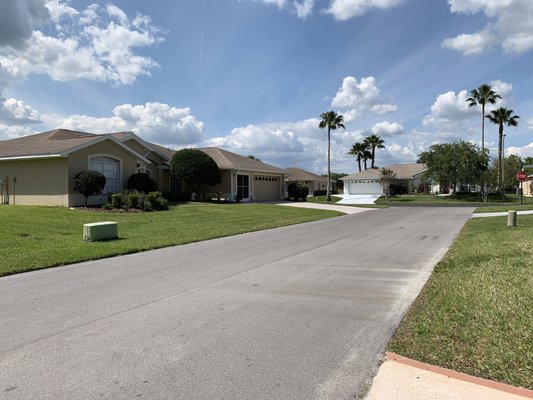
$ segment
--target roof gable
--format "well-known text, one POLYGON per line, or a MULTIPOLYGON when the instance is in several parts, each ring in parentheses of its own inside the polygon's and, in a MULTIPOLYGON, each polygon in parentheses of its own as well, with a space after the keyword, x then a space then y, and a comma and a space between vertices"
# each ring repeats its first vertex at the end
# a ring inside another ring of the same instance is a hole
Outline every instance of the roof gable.
POLYGON ((282 169, 266 163, 218 148, 214 147, 210 147, 206 148, 197 149, 209 155, 216 163, 219 169, 225 170, 232 169, 252 171, 267 173, 286 174, 286 171, 282 169))
MULTIPOLYGON (((392 170, 396 175, 396 179, 406 179, 404 180, 413 179, 426 170, 426 165, 421 163, 412 163, 410 164, 394 164, 384 167, 384 168, 392 170)), ((366 170, 343 177, 341 180, 366 179, 379 179, 381 174, 380 169, 368 169, 366 170)))
POLYGON ((295 167, 290 167, 285 169, 288 173, 287 180, 290 181, 327 181, 327 177, 324 177, 302 169, 295 167))

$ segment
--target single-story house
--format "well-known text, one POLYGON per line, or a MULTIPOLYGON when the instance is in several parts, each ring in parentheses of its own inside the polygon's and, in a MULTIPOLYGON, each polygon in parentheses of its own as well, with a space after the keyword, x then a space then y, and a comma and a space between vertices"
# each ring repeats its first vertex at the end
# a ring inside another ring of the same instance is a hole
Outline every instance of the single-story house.
MULTIPOLYGON (((327 190, 327 178, 299 168, 294 167, 290 167, 285 169, 288 174, 286 178, 287 186, 294 183, 301 182, 305 184, 309 189, 309 195, 313 195, 315 191, 323 191, 327 190)), ((333 190, 334 186, 334 182, 331 182, 331 189, 333 190)))
POLYGON ((526 181, 522 182, 519 185, 519 189, 521 186, 522 190, 522 194, 527 197, 532 197, 533 195, 533 175, 529 175, 526 181))
MULTIPOLYGON (((367 169, 367 170, 348 175, 340 179, 344 182, 344 194, 364 194, 383 195, 383 188, 380 182, 381 173, 379 169, 367 169)), ((403 186, 409 192, 416 190, 420 191, 426 184, 421 178, 423 173, 426 169, 426 165, 421 163, 415 163, 411 164, 395 164, 384 167, 393 171, 396 175, 397 180, 394 185, 403 186)))
MULTIPOLYGON (((145 172, 154 178, 160 192, 178 192, 180 188, 179 182, 171 177, 169 163, 175 151, 143 140, 132 132, 120 132, 108 134, 97 134, 61 129, 0 142, 0 204, 8 204, 64 206, 78 206, 84 204, 83 196, 73 190, 73 177, 82 170, 95 170, 103 173, 106 178, 106 184, 103 195, 89 197, 90 204, 101 204, 107 201, 109 194, 119 192, 127 187, 128 177, 139 172, 145 172)), ((214 187, 206 187, 207 191, 215 193, 220 192, 225 199, 248 201, 259 200, 279 200, 286 196, 284 176, 286 172, 282 169, 217 148, 200 149, 213 158, 221 170, 222 182, 214 187)))
POLYGON ((57 129, 51 131, 0 142, 0 199, 2 203, 34 205, 75 206, 83 204, 83 196, 73 190, 73 178, 80 171, 89 169, 101 172, 107 177, 103 196, 90 196, 89 201, 93 204, 99 204, 105 201, 103 197, 126 188, 128 178, 133 174, 144 171, 154 177, 158 185, 158 191, 169 191, 170 181, 168 161, 160 151, 131 132, 123 132, 108 134, 95 134, 62 129, 57 129))
POLYGON ((272 165, 215 147, 210 147, 199 149, 211 157, 217 165, 221 174, 221 182, 213 186, 204 186, 201 190, 212 195, 210 197, 217 197, 229 201, 262 201, 281 200, 287 196, 286 191, 285 179, 286 171, 272 165))

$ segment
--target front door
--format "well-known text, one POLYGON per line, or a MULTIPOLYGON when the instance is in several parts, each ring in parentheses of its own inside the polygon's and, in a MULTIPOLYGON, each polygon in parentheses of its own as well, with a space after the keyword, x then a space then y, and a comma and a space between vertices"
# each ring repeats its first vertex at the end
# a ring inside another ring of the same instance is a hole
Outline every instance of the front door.
POLYGON ((249 196, 249 176, 247 175, 237 175, 237 196, 238 200, 248 200, 249 196))

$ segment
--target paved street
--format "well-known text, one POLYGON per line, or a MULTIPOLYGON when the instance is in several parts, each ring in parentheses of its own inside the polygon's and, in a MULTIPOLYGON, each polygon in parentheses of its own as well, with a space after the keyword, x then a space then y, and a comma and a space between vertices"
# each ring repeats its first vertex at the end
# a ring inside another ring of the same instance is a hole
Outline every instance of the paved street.
POLYGON ((431 267, 443 254, 472 212, 472 208, 399 207, 355 214, 327 220, 47 270, 0 278, 0 399, 244 399, 348 399, 363 395, 371 382, 386 343, 406 309, 430 274, 431 267))

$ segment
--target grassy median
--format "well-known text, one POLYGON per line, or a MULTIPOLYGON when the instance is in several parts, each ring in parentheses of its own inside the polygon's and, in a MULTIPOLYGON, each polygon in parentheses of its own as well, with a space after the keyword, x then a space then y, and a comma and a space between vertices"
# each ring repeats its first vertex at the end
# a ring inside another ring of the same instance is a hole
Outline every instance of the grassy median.
POLYGON ((518 227, 506 228, 506 217, 497 217, 474 219, 468 222, 445 257, 436 267, 434 273, 397 330, 389 346, 389 350, 414 359, 488 379, 533 389, 533 216, 518 216, 518 227))
POLYGON ((0 276, 27 271, 164 247, 282 226, 318 220, 343 215, 337 212, 257 204, 225 204, 217 205, 204 203, 172 206, 169 211, 120 214, 116 213, 86 212, 54 207, 0 205, 0 276), (103 242, 86 243, 82 241, 82 227, 84 223, 111 221, 118 222, 120 239, 103 242))

